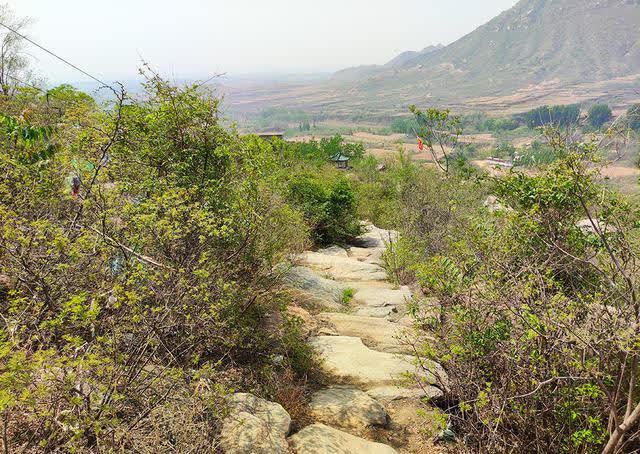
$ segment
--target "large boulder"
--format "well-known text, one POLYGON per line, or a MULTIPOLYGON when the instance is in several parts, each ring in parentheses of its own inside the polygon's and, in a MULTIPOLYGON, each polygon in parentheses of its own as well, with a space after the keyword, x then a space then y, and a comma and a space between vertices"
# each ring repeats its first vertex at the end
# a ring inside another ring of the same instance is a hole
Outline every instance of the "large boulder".
POLYGON ((387 422, 387 414, 383 406, 367 394, 355 388, 337 386, 316 392, 312 397, 309 406, 311 415, 318 421, 340 427, 362 429, 371 426, 384 426, 387 422))
POLYGON ((444 387, 448 386, 446 373, 438 363, 424 361, 430 370, 426 371, 414 365, 414 358, 409 355, 401 355, 375 351, 365 346, 360 338, 343 336, 320 336, 310 338, 309 342, 318 353, 322 361, 322 367, 325 372, 333 376, 342 383, 358 383, 367 389, 396 384, 406 373, 413 374, 424 383, 438 385, 444 387))
POLYGON ((286 437, 290 430, 291 420, 289 415, 280 404, 270 402, 247 393, 236 393, 228 397, 229 415, 224 419, 220 439, 220 446, 226 454, 268 454, 289 453, 286 437))
POLYGON ((291 446, 300 454, 396 454, 396 451, 390 446, 379 443, 372 442, 322 424, 313 424, 306 427, 296 434, 290 437, 291 446))
POLYGON ((336 281, 324 278, 314 271, 308 268, 300 266, 296 266, 283 273, 283 281, 287 287, 294 290, 297 303, 309 310, 320 310, 324 309, 339 310, 343 307, 341 303, 343 292, 345 287, 336 281))
POLYGON ((363 262, 350 258, 337 255, 328 255, 317 252, 312 252, 308 251, 298 255, 297 259, 301 264, 309 267, 336 280, 347 281, 381 281, 387 278, 386 272, 379 266, 374 264, 363 262))
POLYGON ((407 327, 399 325, 382 318, 371 317, 354 315, 342 313, 322 313, 317 316, 319 321, 328 325, 334 329, 339 335, 344 336, 357 337, 362 339, 364 343, 377 350, 385 352, 398 353, 413 353, 412 347, 406 343, 401 342, 402 336, 407 327))

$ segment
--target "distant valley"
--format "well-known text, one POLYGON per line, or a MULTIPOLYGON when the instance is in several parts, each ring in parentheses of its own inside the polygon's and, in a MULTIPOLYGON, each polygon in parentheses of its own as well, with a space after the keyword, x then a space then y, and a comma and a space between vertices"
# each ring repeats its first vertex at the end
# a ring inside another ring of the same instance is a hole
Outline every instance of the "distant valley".
POLYGON ((523 111, 538 105, 604 101, 621 110, 632 103, 640 101, 640 0, 523 0, 489 22, 448 46, 430 46, 420 51, 404 52, 385 64, 347 68, 332 75, 328 80, 273 83, 245 81, 221 87, 231 111, 241 116, 253 114, 265 108, 302 108, 338 119, 355 119, 365 115, 370 118, 387 118, 406 113, 409 104, 447 106, 454 109, 506 113, 523 111))

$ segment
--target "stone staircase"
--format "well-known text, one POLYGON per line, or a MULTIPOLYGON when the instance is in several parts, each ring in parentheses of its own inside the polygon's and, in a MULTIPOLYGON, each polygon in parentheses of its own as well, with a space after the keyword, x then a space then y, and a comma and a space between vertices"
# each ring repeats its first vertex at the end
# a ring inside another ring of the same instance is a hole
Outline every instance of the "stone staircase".
MULTIPOLYGON (((415 339, 415 333, 409 330, 411 323, 405 308, 412 296, 409 287, 397 287, 388 282, 386 273, 380 263, 387 241, 395 239, 398 234, 367 225, 365 234, 352 246, 345 249, 334 246, 317 252, 306 252, 297 257, 297 266, 292 269, 287 278, 290 287, 298 292, 297 299, 305 302, 304 306, 317 314, 311 317, 309 342, 318 354, 324 374, 328 379, 327 387, 312 395, 309 407, 314 422, 287 439, 289 448, 297 454, 388 454, 401 452, 424 453, 440 452, 424 433, 428 420, 417 415, 430 409, 422 400, 441 396, 447 380, 445 371, 435 363, 416 365, 411 345, 402 339, 415 339), (351 301, 344 301, 344 294, 353 294, 351 301)), ((262 431, 278 438, 264 450, 254 444, 251 450, 226 449, 227 452, 287 452, 281 450, 288 429, 281 421, 276 425, 284 429, 274 435, 269 428, 262 431)))

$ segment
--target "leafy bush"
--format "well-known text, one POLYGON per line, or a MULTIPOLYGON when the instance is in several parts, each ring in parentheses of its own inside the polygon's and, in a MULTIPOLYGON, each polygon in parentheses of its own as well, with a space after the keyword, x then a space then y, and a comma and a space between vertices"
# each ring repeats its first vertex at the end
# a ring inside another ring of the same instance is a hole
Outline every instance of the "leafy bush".
POLYGON ((417 314, 431 310, 440 315, 421 327, 436 339, 416 347, 422 356, 440 361, 448 372, 450 390, 446 400, 453 429, 464 437, 467 448, 475 452, 632 452, 638 448, 635 412, 640 411, 637 395, 637 334, 630 334, 640 302, 633 296, 637 290, 638 210, 620 195, 597 183, 597 171, 592 170, 599 151, 593 145, 567 143, 549 134, 549 143, 558 159, 535 174, 512 172, 493 181, 493 190, 506 208, 493 214, 488 211, 473 212, 462 230, 450 228, 440 247, 412 266, 426 294, 438 297, 438 305, 413 311, 417 314), (589 218, 588 229, 577 222, 589 218))
POLYGON ((607 104, 595 104, 588 110, 588 121, 591 126, 598 128, 602 126, 606 123, 610 121, 612 117, 612 112, 610 108, 607 104))
POLYGON ((302 174, 292 178, 288 187, 288 197, 294 205, 300 208, 304 214, 306 221, 310 225, 313 239, 316 244, 322 244, 343 243, 361 233, 360 223, 356 215, 357 211, 355 192, 349 182, 343 177, 337 177, 332 180, 327 180, 326 176, 322 176, 306 174, 302 174))
POLYGON ((474 132, 491 132, 512 131, 518 128, 520 124, 516 118, 508 117, 498 118, 500 117, 490 117, 484 113, 473 113, 475 114, 464 115, 461 119, 462 125, 465 131, 474 132))
POLYGON ((318 164, 322 164, 330 161, 332 157, 341 154, 355 160, 360 159, 364 156, 365 149, 362 143, 347 143, 341 135, 337 134, 330 138, 322 138, 320 141, 312 140, 299 143, 291 146, 296 147, 299 156, 308 161, 314 162, 318 164))
MULTIPOLYGON (((307 229, 302 213, 288 203, 279 178, 289 162, 286 154, 274 153, 275 145, 253 138, 243 138, 219 124, 218 100, 196 86, 174 87, 151 73, 143 98, 120 97, 106 112, 69 88, 57 89, 49 99, 34 92, 2 100, 5 119, 0 127, 0 344, 0 410, 3 415, 3 438, 11 446, 33 452, 144 451, 153 438, 157 449, 201 450, 203 443, 213 447, 223 407, 221 397, 230 388, 258 389, 269 395, 265 375, 305 374, 306 357, 292 328, 285 337, 271 336, 265 328, 265 315, 278 309, 280 298, 274 266, 305 246, 307 229), (274 365, 271 357, 284 354, 285 361, 274 365), (40 153, 53 145, 55 153, 40 153)), ((344 219, 348 209, 355 210, 348 184, 336 182, 325 199, 331 219, 344 219)))
POLYGON ((514 160, 514 164, 518 166, 524 166, 533 167, 552 163, 553 162, 561 157, 560 152, 562 151, 547 144, 538 141, 534 141, 531 146, 524 149, 519 154, 514 160))

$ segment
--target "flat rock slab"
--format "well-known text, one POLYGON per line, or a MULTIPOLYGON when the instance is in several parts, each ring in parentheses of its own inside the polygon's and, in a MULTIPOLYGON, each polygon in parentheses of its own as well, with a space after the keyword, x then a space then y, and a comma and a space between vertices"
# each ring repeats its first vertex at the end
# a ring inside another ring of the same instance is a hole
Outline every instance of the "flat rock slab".
POLYGON ((386 404, 392 401, 404 399, 417 400, 424 398, 430 399, 435 398, 439 398, 443 396, 443 391, 433 386, 425 386, 425 388, 408 388, 397 386, 383 386, 369 389, 366 393, 380 403, 386 404))
POLYGON ((430 371, 418 370, 414 364, 412 356, 375 351, 365 346, 360 338, 343 336, 318 336, 309 339, 310 344, 319 354, 322 360, 322 366, 325 371, 344 383, 357 383, 368 389, 377 387, 397 384, 398 380, 406 373, 415 374, 426 384, 435 384, 439 383, 434 374, 438 375, 446 386, 447 375, 440 366, 434 363, 429 363, 430 371))
POLYGON ((357 316, 367 317, 382 318, 390 318, 395 315, 400 314, 398 317, 402 316, 396 306, 369 307, 362 306, 354 309, 353 314, 357 316))
POLYGON ((383 254, 386 249, 382 247, 370 248, 365 248, 353 246, 348 249, 348 256, 359 261, 364 262, 370 263, 382 266, 383 262, 383 254))
POLYGON ((324 278, 314 271, 307 267, 296 266, 285 272, 283 276, 283 280, 286 286, 297 291, 297 299, 299 304, 310 310, 317 309, 323 309, 339 310, 343 307, 341 303, 343 292, 345 287, 336 281, 324 278))
POLYGON ((334 255, 327 255, 316 252, 305 252, 296 256, 301 264, 309 267, 336 280, 345 281, 381 281, 387 278, 386 272, 380 266, 356 260, 351 258, 334 255))
POLYGON ((327 324, 331 327, 340 335, 361 338, 365 344, 376 350, 393 353, 412 353, 412 348, 408 345, 404 345, 399 339, 406 328, 405 326, 399 325, 382 318, 362 316, 340 313, 322 313, 317 316, 318 321, 327 324))
POLYGON ((372 442, 322 424, 313 424, 306 427, 296 434, 289 438, 292 448, 299 454, 395 454, 398 452, 388 445, 372 442))
POLYGON ((224 419, 220 439, 220 443, 224 452, 228 454, 254 454, 289 453, 286 437, 290 429, 291 418, 281 405, 257 397, 251 394, 243 393, 238 393, 230 396, 227 400, 230 411, 228 416, 224 419))
POLYGON ((412 294, 410 290, 407 286, 403 286, 397 289, 380 288, 364 286, 360 288, 356 288, 356 292, 354 296, 354 302, 357 304, 370 307, 393 306, 404 306, 407 302, 411 300, 412 294))
POLYGON ((311 398, 309 406, 311 415, 318 421, 340 427, 362 429, 371 426, 384 426, 387 422, 387 414, 383 406, 366 393, 354 388, 337 386, 316 392, 311 398))
POLYGON ((346 258, 350 257, 346 249, 333 245, 335 246, 330 246, 326 248, 318 250, 317 253, 324 255, 333 256, 338 256, 346 258))
POLYGON ((355 242, 355 246, 366 248, 386 248, 387 243, 390 241, 396 241, 399 237, 399 233, 396 231, 381 229, 371 224, 367 224, 363 227, 365 228, 365 233, 358 237, 355 242))

